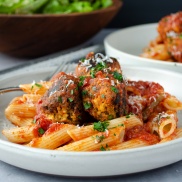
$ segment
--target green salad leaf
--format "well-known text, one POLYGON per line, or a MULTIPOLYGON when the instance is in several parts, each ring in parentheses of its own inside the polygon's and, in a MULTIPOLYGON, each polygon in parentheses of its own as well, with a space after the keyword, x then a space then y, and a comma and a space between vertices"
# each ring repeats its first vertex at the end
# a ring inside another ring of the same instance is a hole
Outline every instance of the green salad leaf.
POLYGON ((79 13, 89 12, 103 8, 106 8, 112 5, 112 0, 0 0, 0 13, 3 14, 53 14, 68 13, 81 12, 79 13))

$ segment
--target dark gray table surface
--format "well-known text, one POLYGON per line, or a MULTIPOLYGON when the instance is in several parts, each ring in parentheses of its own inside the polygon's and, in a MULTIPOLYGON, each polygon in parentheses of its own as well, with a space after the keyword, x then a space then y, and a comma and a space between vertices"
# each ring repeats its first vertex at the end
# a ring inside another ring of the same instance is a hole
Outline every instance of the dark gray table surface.
MULTIPOLYGON (((87 181, 85 182, 98 181, 100 182, 105 181, 103 182, 111 181, 138 182, 146 182, 144 181, 151 182, 158 182, 162 181, 167 182, 178 182, 182 181, 182 161, 160 168, 144 172, 142 172, 134 174, 118 176, 107 177, 93 178, 92 177, 86 178, 72 177, 56 176, 37 173, 15 167, 0 161, 0 182, 35 182, 39 181, 39 182, 43 181, 46 182, 52 181, 50 182, 72 182, 70 181, 76 182, 87 181)), ((102 43, 105 36, 113 30, 103 30, 85 44, 81 46, 91 45, 95 44, 102 43)), ((11 60, 8 64, 8 68, 9 68, 16 65, 16 63, 11 60), (13 64, 10 63, 13 62, 13 64)), ((2 61, 1 58, 1 54, 0 57, 0 61, 2 61)), ((140 162, 137 164, 140 165, 140 162)))

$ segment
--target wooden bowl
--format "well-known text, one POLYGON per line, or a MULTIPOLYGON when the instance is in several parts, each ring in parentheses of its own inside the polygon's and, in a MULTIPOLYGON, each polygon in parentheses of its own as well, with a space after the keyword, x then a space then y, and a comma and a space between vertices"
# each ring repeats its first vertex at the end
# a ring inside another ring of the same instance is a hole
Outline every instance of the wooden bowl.
POLYGON ((42 56, 47 55, 54 52, 67 49, 85 42, 98 32, 109 23, 119 10, 122 4, 120 0, 113 0, 113 5, 107 8, 98 10, 88 13, 57 14, 45 15, 41 14, 27 15, 0 15, 0 52, 13 56, 18 57, 26 57, 33 58, 42 56))

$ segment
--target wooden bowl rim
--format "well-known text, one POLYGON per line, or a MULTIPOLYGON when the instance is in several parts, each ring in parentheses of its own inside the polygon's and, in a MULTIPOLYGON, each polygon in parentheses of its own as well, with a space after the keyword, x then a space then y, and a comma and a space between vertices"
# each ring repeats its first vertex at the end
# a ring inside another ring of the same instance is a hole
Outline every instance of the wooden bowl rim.
POLYGON ((111 11, 111 12, 116 10, 120 8, 122 5, 123 4, 121 0, 113 0, 113 5, 109 7, 105 8, 104 8, 90 12, 81 13, 77 13, 63 14, 21 14, 23 15, 19 14, 0 14, 0 18, 6 17, 17 18, 31 18, 48 17, 64 17, 79 16, 83 16, 92 14, 96 14, 103 13, 111 11))

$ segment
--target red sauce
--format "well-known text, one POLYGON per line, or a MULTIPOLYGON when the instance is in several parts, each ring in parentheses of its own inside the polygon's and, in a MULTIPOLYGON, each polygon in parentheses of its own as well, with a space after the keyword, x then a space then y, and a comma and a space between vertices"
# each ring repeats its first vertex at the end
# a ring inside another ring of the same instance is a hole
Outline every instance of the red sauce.
POLYGON ((57 131, 58 130, 60 130, 63 126, 64 128, 65 124, 55 123, 54 123, 50 125, 47 131, 46 131, 44 135, 48 135, 57 131))
POLYGON ((133 139, 138 138, 142 140, 144 140, 150 145, 155 144, 159 142, 159 137, 146 131, 145 128, 145 127, 138 125, 136 126, 135 126, 126 132, 125 139, 125 140, 129 140, 133 139))
POLYGON ((92 80, 91 77, 87 77, 84 79, 83 86, 81 87, 85 87, 90 85, 90 80, 92 80))
POLYGON ((36 123, 36 127, 35 125, 33 132, 35 136, 41 136, 42 134, 38 131, 41 129, 44 131, 48 130, 48 129, 52 123, 52 120, 48 119, 43 115, 40 114, 40 115, 35 116, 36 123))
POLYGON ((134 91, 134 93, 136 92, 138 94, 142 96, 146 96, 147 95, 151 96, 158 93, 164 92, 164 88, 159 84, 154 82, 140 81, 129 81, 128 84, 130 88, 131 86, 134 91))

